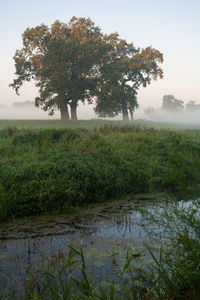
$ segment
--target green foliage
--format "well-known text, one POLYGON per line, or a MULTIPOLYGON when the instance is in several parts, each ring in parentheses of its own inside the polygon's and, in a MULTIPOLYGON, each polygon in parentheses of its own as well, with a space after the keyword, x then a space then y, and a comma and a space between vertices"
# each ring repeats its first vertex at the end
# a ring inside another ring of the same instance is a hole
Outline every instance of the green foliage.
POLYGON ((85 129, 69 129, 24 130, 7 129, 0 132, 0 185, 3 190, 1 194, 1 218, 19 217, 54 212, 67 211, 69 207, 73 207, 95 202, 100 202, 132 193, 159 191, 167 190, 176 193, 184 190, 190 184, 197 182, 200 168, 199 156, 200 150, 200 145, 198 132, 193 131, 193 136, 186 133, 178 133, 166 130, 145 129, 135 126, 105 126, 89 131, 85 129))
POLYGON ((11 85, 17 93, 25 81, 33 80, 39 89, 39 96, 35 100, 35 105, 41 107, 52 115, 56 109, 60 110, 62 119, 69 119, 68 104, 71 109, 71 118, 76 120, 76 109, 78 101, 86 102, 87 99, 91 104, 94 90, 99 73, 99 66, 102 62, 102 58, 111 47, 109 37, 105 38, 98 27, 92 22, 90 18, 78 18, 74 17, 67 23, 63 23, 57 20, 49 27, 43 24, 32 28, 27 28, 23 34, 23 45, 22 49, 16 51, 14 58, 16 73, 16 77, 11 85))
POLYGON ((12 136, 16 134, 18 131, 17 127, 12 127, 8 126, 6 127, 2 130, 0 131, 0 135, 1 139, 3 137, 7 138, 12 136))
MULTIPOLYGON (((100 299, 104 300, 135 299, 142 299, 145 295, 147 290, 145 286, 142 285, 142 269, 134 266, 134 261, 142 255, 139 253, 135 252, 129 248, 127 250, 124 254, 124 258, 125 262, 119 275, 119 282, 115 282, 109 279, 105 279, 99 282, 95 282, 93 270, 88 268, 87 262, 84 255, 82 246, 78 247, 74 245, 69 245, 70 250, 67 257, 57 257, 48 263, 47 267, 37 272, 31 272, 27 275, 25 283, 26 287, 24 296, 22 299, 27 300, 36 299, 40 300, 51 299, 93 299, 95 300, 100 299), (139 272, 141 281, 140 284, 137 278, 139 272), (134 286, 130 284, 130 280, 134 281, 134 286), (79 270, 79 274, 77 277, 77 270, 79 270), (137 276, 133 274, 136 273, 137 271, 137 276)), ((10 299, 14 299, 11 296, 10 299)), ((2 299, 7 299, 6 297, 2 299)))
POLYGON ((133 119, 133 111, 138 107, 137 98, 137 92, 140 86, 146 87, 153 80, 164 77, 162 70, 158 64, 163 62, 163 55, 157 50, 150 47, 143 49, 136 49, 132 43, 129 44, 124 40, 115 39, 117 40, 113 43, 113 48, 101 69, 102 75, 97 85, 97 95, 95 111, 99 116, 106 116, 113 117, 122 112, 123 120, 128 120, 128 109, 133 119))
MULTIPOLYGON (((166 237, 165 244, 161 245, 159 259, 153 250, 148 245, 147 247, 152 256, 154 263, 150 268, 151 278, 154 294, 158 295, 159 299, 199 299, 200 292, 200 288, 199 284, 200 280, 200 222, 199 218, 200 204, 199 199, 191 201, 189 206, 187 202, 182 204, 171 200, 165 204, 159 205, 159 209, 157 209, 148 215, 150 224, 156 224, 164 228, 166 237)), ((155 233, 150 232, 151 238, 155 237, 155 233)))
POLYGON ((6 193, 2 185, 0 183, 0 222, 4 221, 5 219, 6 221, 7 215, 7 208, 6 193))

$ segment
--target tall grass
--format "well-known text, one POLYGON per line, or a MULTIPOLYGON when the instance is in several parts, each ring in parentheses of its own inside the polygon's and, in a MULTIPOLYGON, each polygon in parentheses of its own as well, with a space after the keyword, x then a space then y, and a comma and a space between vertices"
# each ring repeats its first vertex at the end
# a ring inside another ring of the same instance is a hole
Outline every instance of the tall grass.
MULTIPOLYGON (((155 224, 164 228, 166 238, 164 245, 161 245, 160 254, 160 258, 156 257, 154 251, 148 245, 147 247, 151 254, 155 264, 150 269, 150 273, 152 277, 152 282, 154 294, 158 296, 159 299, 199 299, 200 291, 200 218, 200 200, 198 199, 193 201, 177 203, 177 201, 172 201, 160 204, 159 211, 155 206, 155 211, 153 211, 148 215, 144 216, 149 218, 149 224, 155 224)), ((161 238, 154 232, 150 232, 151 237, 161 238)))
POLYGON ((72 207, 83 205, 87 203, 100 202, 132 193, 148 193, 154 191, 169 191, 175 193, 185 190, 187 186, 198 182, 200 167, 199 155, 200 151, 200 142, 199 133, 195 132, 191 137, 185 133, 179 133, 167 130, 143 129, 137 126, 110 126, 106 126, 89 130, 83 128, 49 129, 32 130, 28 129, 6 128, 0 131, 0 220, 10 218, 65 211, 72 207))

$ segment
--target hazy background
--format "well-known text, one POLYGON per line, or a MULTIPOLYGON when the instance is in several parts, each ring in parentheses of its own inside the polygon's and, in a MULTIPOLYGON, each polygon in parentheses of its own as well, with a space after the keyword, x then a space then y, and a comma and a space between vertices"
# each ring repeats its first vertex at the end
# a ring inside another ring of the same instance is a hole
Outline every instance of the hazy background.
MULTIPOLYGON (((0 34, 1 38, 0 73, 0 118, 21 118, 25 119, 30 118, 45 118, 49 116, 38 108, 30 109, 13 109, 12 102, 33 101, 37 94, 37 90, 33 84, 27 84, 22 87, 19 97, 8 85, 12 82, 14 75, 14 62, 12 58, 16 50, 22 48, 22 40, 21 35, 27 27, 33 27, 43 23, 50 25, 57 19, 64 22, 68 22, 72 16, 83 17, 89 17, 101 28, 104 33, 119 32, 121 38, 125 39, 129 42, 134 42, 135 46, 145 47, 150 45, 160 51, 164 54, 164 64, 161 66, 164 71, 164 79, 153 83, 145 89, 141 88, 138 95, 138 101, 140 108, 135 114, 136 118, 148 117, 143 114, 143 109, 149 106, 156 107, 160 107, 162 96, 166 94, 174 94, 177 99, 182 99, 185 103, 191 100, 195 100, 200 103, 199 83, 200 75, 200 41, 199 37, 200 25, 200 20, 199 16, 200 8, 200 0, 140 0, 136 1, 132 0, 103 0, 99 1, 91 0, 76 0, 72 1, 64 0, 33 0, 26 1, 24 0, 10 0, 4 1, 0 0, 1 7, 0 14, 0 34)), ((78 109, 78 117, 83 119, 95 117, 92 107, 80 105, 78 109)), ((167 114, 161 114, 160 119, 166 118, 167 114)), ((53 118, 60 118, 58 114, 53 118)), ((190 118, 185 121, 189 122, 190 118)))

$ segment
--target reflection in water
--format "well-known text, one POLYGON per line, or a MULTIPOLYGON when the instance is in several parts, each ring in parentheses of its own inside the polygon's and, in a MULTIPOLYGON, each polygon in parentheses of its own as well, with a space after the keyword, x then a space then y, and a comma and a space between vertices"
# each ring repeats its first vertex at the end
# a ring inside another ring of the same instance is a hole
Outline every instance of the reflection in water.
POLYGON ((140 213, 136 211, 133 211, 135 212, 124 214, 114 215, 110 215, 109 221, 106 225, 103 221, 103 225, 105 226, 99 227, 95 233, 97 236, 106 237, 123 238, 127 238, 140 239, 145 237, 146 235, 142 222, 140 213))

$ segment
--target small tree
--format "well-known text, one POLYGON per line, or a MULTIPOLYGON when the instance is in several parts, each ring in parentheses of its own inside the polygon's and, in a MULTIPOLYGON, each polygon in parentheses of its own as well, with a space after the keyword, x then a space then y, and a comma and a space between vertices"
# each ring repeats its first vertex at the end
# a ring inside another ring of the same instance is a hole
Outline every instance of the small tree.
POLYGON ((165 95, 164 97, 163 95, 162 102, 162 109, 163 111, 172 112, 179 112, 183 110, 184 108, 184 102, 181 100, 179 100, 175 99, 174 95, 165 95))
POLYGON ((93 91, 96 86, 96 80, 99 75, 99 65, 102 61, 102 57, 107 51, 107 44, 104 39, 104 37, 99 28, 89 19, 73 17, 68 24, 57 21, 49 28, 43 24, 34 28, 27 28, 23 34, 23 48, 16 51, 14 58, 16 71, 16 78, 11 85, 18 94, 19 89, 25 81, 33 80, 39 89, 39 96, 35 100, 35 106, 41 106, 45 111, 49 111, 49 114, 53 114, 56 109, 60 110, 62 119, 69 119, 68 105, 71 107, 71 119, 77 119, 76 110, 79 101, 85 101, 92 102, 93 91))

